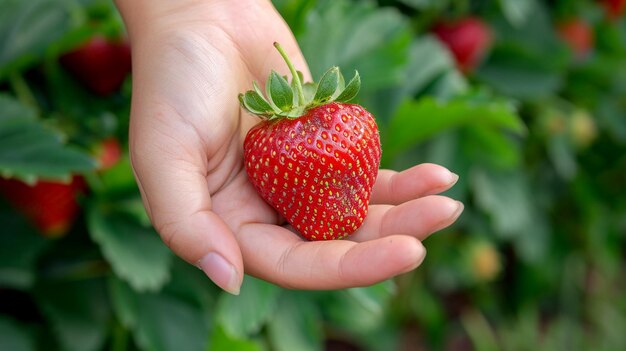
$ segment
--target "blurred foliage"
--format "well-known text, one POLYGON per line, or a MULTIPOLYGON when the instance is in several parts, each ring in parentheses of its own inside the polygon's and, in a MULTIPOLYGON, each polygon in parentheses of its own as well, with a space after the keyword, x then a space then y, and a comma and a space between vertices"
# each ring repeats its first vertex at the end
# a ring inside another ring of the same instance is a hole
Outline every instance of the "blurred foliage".
POLYGON ((68 234, 58 239, 45 237, 6 201, 0 199, 0 350, 362 350, 626 350, 626 297, 623 277, 626 253, 626 22, 621 16, 609 15, 601 0, 381 0, 377 1, 277 0, 273 2, 293 30, 316 78, 329 65, 339 65, 346 73, 358 68, 364 84, 358 101, 376 114, 381 131, 385 167, 402 169, 423 161, 442 164, 461 176, 457 185, 447 194, 466 203, 460 222, 425 241, 429 256, 419 269, 375 286, 335 291, 289 291, 247 276, 238 298, 219 291, 200 271, 178 260, 161 242, 147 220, 126 154, 111 169, 97 169, 96 144, 111 136, 125 146, 130 98, 130 76, 118 91, 104 97, 89 92, 60 66, 58 58, 96 34, 111 37, 123 35, 123 26, 111 2, 103 0, 1 0, 0 11, 0 175, 33 183, 40 179, 66 179, 78 173, 88 181, 90 191, 79 198, 82 211, 68 234), (493 44, 479 66, 465 74, 458 71, 450 51, 429 31, 438 21, 469 17, 481 18, 494 32, 493 44), (592 29, 593 45, 585 56, 576 55, 555 27, 561 20, 581 17, 592 29))

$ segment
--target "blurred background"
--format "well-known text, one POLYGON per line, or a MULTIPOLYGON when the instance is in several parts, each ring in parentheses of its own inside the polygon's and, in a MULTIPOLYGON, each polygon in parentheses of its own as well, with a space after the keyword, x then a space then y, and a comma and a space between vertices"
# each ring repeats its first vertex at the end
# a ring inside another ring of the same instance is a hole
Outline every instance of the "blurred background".
POLYGON ((111 2, 96 0, 0 0, 0 351, 41 350, 180 350, 304 351, 417 350, 626 350, 626 185, 626 0, 381 0, 377 1, 279 0, 273 1, 295 34, 316 78, 330 65, 339 65, 346 73, 358 68, 364 82, 358 101, 376 115, 383 140, 383 166, 399 170, 424 161, 442 164, 461 176, 458 184, 447 194, 466 203, 460 222, 425 241, 429 256, 418 270, 374 286, 336 291, 289 291, 247 276, 239 297, 220 292, 200 271, 176 258, 157 237, 144 212, 127 157, 127 131, 130 95, 130 53, 121 21, 111 2))

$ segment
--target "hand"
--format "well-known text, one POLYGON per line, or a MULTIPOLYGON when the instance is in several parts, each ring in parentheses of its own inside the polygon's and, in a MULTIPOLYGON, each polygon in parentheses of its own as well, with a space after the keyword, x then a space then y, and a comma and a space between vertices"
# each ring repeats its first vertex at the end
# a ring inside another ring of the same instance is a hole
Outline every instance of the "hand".
POLYGON ((247 131, 258 122, 257 118, 242 111, 237 98, 238 93, 250 89, 254 79, 263 85, 271 68, 288 75, 288 69, 272 44, 276 41, 281 43, 297 68, 304 72, 305 80, 310 80, 310 74, 292 33, 268 0, 210 1, 117 0, 117 4, 128 28, 133 53, 133 95, 130 130, 130 148, 132 163, 145 205, 152 222, 166 244, 183 259, 200 267, 218 286, 231 293, 238 293, 244 272, 285 287, 301 289, 331 289, 369 285, 411 270, 421 263, 426 253, 421 241, 431 233, 449 225, 462 213, 462 204, 447 197, 432 195, 448 189, 458 178, 443 167, 430 164, 419 165, 400 173, 381 169, 373 191, 369 213, 360 229, 345 241, 304 242, 257 194, 249 182, 242 162, 242 144, 247 131))

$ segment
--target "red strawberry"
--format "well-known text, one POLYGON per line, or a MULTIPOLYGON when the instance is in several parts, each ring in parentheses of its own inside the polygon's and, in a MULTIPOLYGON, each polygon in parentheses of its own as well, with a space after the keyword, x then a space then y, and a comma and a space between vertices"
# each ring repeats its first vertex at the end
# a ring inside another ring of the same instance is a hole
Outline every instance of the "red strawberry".
POLYGON ((557 24, 557 31, 562 40, 567 44, 579 60, 589 55, 594 45, 594 34, 592 29, 587 22, 579 18, 575 18, 557 24))
POLYGON ((111 137, 101 141, 97 148, 96 152, 96 156, 99 162, 99 169, 104 170, 108 169, 115 165, 119 160, 122 154, 122 150, 119 142, 115 137, 111 137))
POLYGON ((85 182, 81 177, 73 176, 71 183, 65 183, 46 181, 39 181, 34 185, 29 185, 21 181, 14 179, 0 179, 0 192, 18 211, 22 213, 33 222, 36 227, 46 236, 51 237, 59 237, 66 233, 69 229, 80 211, 76 198, 79 193, 85 190, 85 182))
POLYGON ((601 3, 605 9, 607 16, 610 20, 615 21, 622 17, 626 9, 626 0, 601 0, 601 3))
POLYGON ((322 77, 316 88, 309 82, 306 86, 312 93, 305 96, 299 75, 279 45, 275 45, 287 63, 293 76, 291 87, 285 78, 272 71, 266 87, 267 101, 254 83, 255 89, 240 95, 241 104, 249 111, 266 118, 248 132, 244 142, 244 160, 249 179, 260 195, 308 240, 326 240, 342 238, 355 232, 361 225, 367 213, 371 191, 377 175, 381 154, 379 133, 374 117, 359 105, 344 103, 355 97, 360 85, 359 73, 341 90, 343 79, 337 67, 330 68, 322 77))
POLYGON ((467 17, 460 20, 451 22, 441 22, 435 25, 432 31, 442 43, 446 45, 453 55, 459 68, 462 72, 467 73, 473 70, 478 65, 485 55, 493 42, 493 36, 490 27, 480 19, 472 17, 467 17))
POLYGON ((118 90, 130 72, 131 70, 131 54, 130 47, 127 41, 114 41, 101 36, 95 36, 86 43, 80 47, 60 57, 60 62, 64 67, 68 71, 78 80, 95 93, 102 96, 108 95, 118 90))

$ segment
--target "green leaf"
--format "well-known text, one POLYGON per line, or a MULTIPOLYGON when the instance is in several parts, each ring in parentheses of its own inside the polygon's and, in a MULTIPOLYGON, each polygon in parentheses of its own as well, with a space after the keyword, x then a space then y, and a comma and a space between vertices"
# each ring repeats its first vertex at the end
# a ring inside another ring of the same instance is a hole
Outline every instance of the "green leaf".
POLYGON ((423 93, 424 96, 430 95, 445 99, 450 99, 458 96, 464 93, 466 93, 469 88, 468 82, 465 78, 457 69, 453 70, 449 70, 445 72, 434 81, 432 85, 427 88, 423 93))
POLYGON ((438 10, 445 9, 449 4, 452 0, 398 0, 402 3, 413 8, 421 10, 438 10))
POLYGON ((393 296, 395 292, 395 284, 391 279, 371 286, 346 289, 347 293, 367 309, 375 313, 380 315, 384 314, 384 311, 387 304, 393 296))
POLYGON ((111 296, 113 307, 118 317, 126 327, 133 331, 133 335, 137 343, 143 350, 160 351, 176 350, 181 351, 194 351, 206 349, 208 338, 209 325, 206 317, 207 312, 199 306, 170 294, 160 293, 138 293, 121 280, 113 278, 109 281, 109 291, 111 296))
MULTIPOLYGON (((457 71, 454 60, 450 55, 449 50, 442 45, 440 41, 429 35, 417 39, 413 42, 410 48, 410 59, 406 74, 406 78, 403 83, 403 90, 408 95, 413 95, 422 92, 435 80, 448 72, 457 71)), ((454 93, 459 93, 463 91, 455 90, 454 93)))
POLYGON ((493 224, 497 232, 505 237, 511 237, 524 231, 526 223, 532 220, 530 216, 530 190, 527 183, 523 180, 522 176, 515 176, 512 172, 496 173, 481 169, 476 171, 471 175, 478 205, 492 215, 493 224))
POLYGON ((318 308, 307 295, 300 292, 290 291, 282 295, 280 303, 268 325, 269 338, 273 349, 277 351, 290 351, 294 350, 309 351, 321 351, 323 336, 321 318, 318 308))
POLYGON ((265 322, 271 317, 278 302, 278 298, 281 290, 276 286, 270 283, 248 276, 246 276, 242 286, 239 297, 225 293, 221 295, 217 304, 216 319, 224 328, 227 333, 233 336, 240 337, 244 337, 258 332, 265 322))
POLYGON ((317 105, 321 105, 330 100, 337 90, 339 83, 339 75, 340 75, 338 67, 335 66, 326 71, 318 83, 317 89, 313 99, 313 103, 317 105))
POLYGON ((493 50, 488 62, 480 67, 476 74, 479 78, 502 94, 521 99, 536 99, 556 92, 563 85, 563 77, 561 71, 552 68, 547 65, 545 56, 539 56, 535 53, 529 52, 522 48, 504 44, 493 50))
POLYGON ((517 115, 512 105, 505 101, 485 101, 479 102, 461 99, 446 102, 438 101, 432 98, 424 98, 417 101, 408 101, 401 105, 390 122, 384 142, 384 148, 388 157, 393 158, 396 154, 420 143, 446 130, 468 124, 476 124, 481 126, 506 130, 520 134, 526 131, 525 126, 517 115))
POLYGON ((368 287, 346 289, 332 294, 324 303, 324 308, 332 325, 359 334, 366 334, 381 326, 384 322, 387 305, 393 295, 394 287, 392 282, 384 282, 368 287))
POLYGON ((436 295, 437 293, 430 287, 421 285, 412 287, 412 293, 409 297, 409 304, 411 311, 414 315, 418 323, 425 325, 427 330, 434 330, 439 325, 446 323, 446 312, 441 302, 436 295))
POLYGON ((105 343, 110 319, 110 310, 103 280, 99 279, 63 281, 43 281, 35 287, 34 294, 41 309, 49 320, 63 350, 72 351, 81 351, 100 350, 105 343))
POLYGON ((548 155, 554 166, 558 174, 564 179, 570 180, 573 179, 578 171, 578 166, 574 149, 566 135, 560 134, 552 136, 547 140, 546 144, 548 155))
POLYGON ((269 115, 274 113, 274 110, 261 94, 255 91, 250 90, 243 95, 239 97, 240 101, 245 108, 252 113, 259 115, 269 115))
POLYGON ((117 208, 116 202, 111 204, 91 204, 88 208, 87 216, 89 232, 93 240, 99 244, 103 254, 111 265, 116 275, 125 280, 137 291, 159 290, 169 279, 172 260, 172 253, 162 242, 154 229, 143 225, 138 219, 125 212, 113 211, 110 207, 117 208))
POLYGON ((0 49, 0 78, 9 71, 19 69, 35 61, 41 57, 49 45, 60 38, 69 28, 71 24, 69 9, 65 1, 47 0, 34 0, 30 1, 12 0, 3 0, 0 6, 0 49))
POLYGON ((533 8, 536 4, 535 0, 499 0, 500 5, 502 9, 504 15, 510 23, 514 26, 519 26, 523 25, 528 18, 533 12, 533 8))
POLYGON ((498 35, 498 39, 488 58, 475 73, 478 78, 499 92, 511 97, 529 100, 538 99, 557 92, 563 85, 569 59, 568 49, 560 39, 556 36, 550 12, 545 5, 536 3, 526 21, 518 27, 513 27, 507 22, 502 20, 493 22, 494 30, 498 35))
POLYGON ((35 117, 35 111, 7 95, 0 94, 0 175, 11 176, 31 182, 38 177, 61 180, 68 179, 71 174, 92 170, 96 164, 94 159, 86 153, 64 144, 59 134, 46 127, 35 117))
POLYGON ((272 71, 268 80, 266 90, 267 94, 271 100, 276 106, 279 110, 283 111, 287 111, 292 108, 293 104, 294 95, 292 89, 287 80, 274 71, 272 71))
POLYGON ((0 286, 5 286, 20 289, 25 289, 31 287, 35 279, 35 268, 36 260, 47 245, 48 241, 36 232, 22 216, 16 216, 14 212, 0 212, 0 223, 2 223, 2 229, 0 232, 0 286))
POLYGON ((461 146, 462 150, 456 150, 462 153, 462 156, 470 160, 475 164, 487 165, 491 168, 502 169, 511 169, 521 164, 522 158, 522 149, 518 138, 514 138, 498 129, 492 128, 487 128, 478 124, 469 124, 464 128, 460 134, 461 138, 461 146))
MULTIPOLYGON (((99 172, 97 180, 98 184, 90 184, 91 189, 99 193, 105 193, 110 196, 119 194, 123 195, 130 194, 136 194, 138 190, 137 183, 133 174, 130 158, 126 155, 122 155, 116 164, 109 168, 101 172, 99 172)), ((89 179, 90 182, 93 179, 89 179)))
MULTIPOLYGON (((175 256, 171 272, 171 280, 162 288, 162 293, 179 298, 183 300, 188 301, 207 310, 213 310, 217 299, 222 290, 214 284, 208 283, 207 277, 203 271, 175 256)), ((206 315, 207 319, 212 319, 213 315, 206 315)))
POLYGON ((211 336, 210 344, 207 350, 226 350, 249 351, 262 351, 263 349, 261 345, 257 342, 249 340, 239 339, 227 334, 224 330, 222 326, 216 325, 213 329, 211 336))
POLYGON ((478 207, 490 215, 495 232, 501 237, 512 241, 521 257, 530 262, 535 262, 546 255, 547 241, 549 230, 544 212, 534 201, 536 197, 534 193, 538 189, 532 189, 530 183, 525 174, 518 170, 510 171, 496 171, 487 169, 477 168, 469 175, 478 207))
POLYGON ((433 95, 440 97, 449 97, 464 93, 467 89, 467 84, 458 72, 448 50, 442 46, 441 42, 432 36, 428 35, 414 39, 410 46, 409 61, 402 74, 403 78, 396 86, 368 95, 367 91, 360 93, 360 99, 373 114, 384 124, 389 121, 399 105, 404 101, 416 96, 433 95), (451 76, 459 78, 459 80, 452 79, 451 76))
POLYGON ((355 75, 349 82, 345 88, 335 100, 341 102, 347 102, 355 98, 358 93, 361 84, 360 77, 357 70, 355 71, 355 75))
POLYGON ((36 346, 35 340, 31 334, 20 324, 4 315, 0 315, 0 350, 21 351, 32 351, 36 350, 35 344, 36 346))
POLYGON ((312 101, 317 88, 317 85, 311 82, 308 82, 302 85, 305 99, 305 101, 312 101))
POLYGON ((408 59, 408 50, 412 34, 407 18, 391 7, 376 7, 373 2, 336 0, 332 1, 327 0, 318 2, 308 15, 302 33, 298 35, 298 41, 314 77, 320 77, 329 67, 337 66, 346 71, 358 70, 365 84, 361 87, 362 92, 373 91, 395 85, 403 80, 404 67, 408 59))

